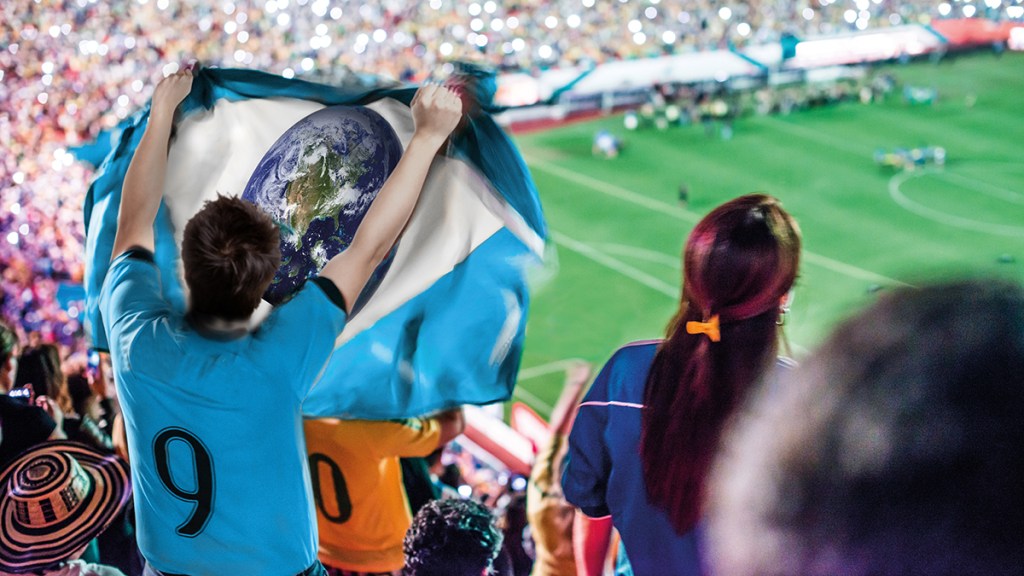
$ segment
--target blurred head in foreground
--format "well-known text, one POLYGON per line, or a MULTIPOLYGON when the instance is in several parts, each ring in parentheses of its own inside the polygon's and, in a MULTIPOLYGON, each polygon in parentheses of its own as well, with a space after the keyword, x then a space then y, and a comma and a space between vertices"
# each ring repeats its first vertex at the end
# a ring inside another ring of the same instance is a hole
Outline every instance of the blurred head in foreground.
POLYGON ((789 383, 753 398, 726 443, 713 475, 709 509, 710 543, 716 575, 987 575, 1021 574, 1024 566, 1024 296, 1021 287, 993 281, 974 281, 898 292, 883 298, 865 312, 843 324, 789 383))

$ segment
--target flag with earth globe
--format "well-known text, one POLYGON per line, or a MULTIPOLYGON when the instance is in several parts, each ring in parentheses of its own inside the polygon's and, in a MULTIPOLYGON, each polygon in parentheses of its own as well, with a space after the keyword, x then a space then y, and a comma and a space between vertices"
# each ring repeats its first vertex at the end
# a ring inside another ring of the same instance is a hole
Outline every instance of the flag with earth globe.
MULTIPOLYGON (((362 418, 407 417, 466 403, 479 404, 508 399, 513 388, 521 354, 528 301, 526 270, 542 255, 546 231, 534 183, 513 144, 487 113, 476 114, 452 140, 448 155, 435 158, 416 209, 399 242, 363 291, 318 385, 303 404, 308 415, 362 418)), ((415 88, 346 88, 322 85, 248 70, 203 69, 196 72, 192 91, 183 103, 170 150, 164 198, 156 224, 156 253, 165 297, 177 310, 184 310, 187 297, 181 277, 179 250, 184 223, 206 202, 219 194, 242 196, 270 214, 281 227, 282 264, 257 315, 286 300, 331 257, 347 247, 367 210, 407 145, 414 127, 409 106, 415 88)), ((112 147, 89 190, 85 207, 87 234, 87 322, 94 347, 105 350, 108 345, 99 315, 98 298, 111 253, 124 175, 149 117, 144 109, 121 124, 111 139, 112 147)))

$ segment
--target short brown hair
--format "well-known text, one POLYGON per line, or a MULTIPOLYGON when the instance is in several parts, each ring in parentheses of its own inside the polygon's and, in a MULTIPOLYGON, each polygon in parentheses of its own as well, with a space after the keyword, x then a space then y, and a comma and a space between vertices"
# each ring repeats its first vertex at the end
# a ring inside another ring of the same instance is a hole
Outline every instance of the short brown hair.
POLYGON ((273 220, 253 204, 239 198, 221 196, 209 202, 186 223, 182 247, 182 255, 186 282, 191 293, 190 315, 236 320, 248 318, 256 308, 278 269, 281 261, 279 229, 273 220))

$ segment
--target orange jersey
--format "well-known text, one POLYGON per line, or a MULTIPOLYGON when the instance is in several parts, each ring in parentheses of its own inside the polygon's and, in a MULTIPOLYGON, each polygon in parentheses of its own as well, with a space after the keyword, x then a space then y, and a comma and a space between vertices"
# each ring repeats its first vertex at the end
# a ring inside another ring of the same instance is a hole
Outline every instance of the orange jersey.
POLYGON ((327 565, 348 570, 373 572, 399 570, 404 564, 402 545, 404 536, 411 523, 411 514, 402 481, 399 457, 427 456, 438 447, 441 429, 437 420, 419 418, 393 421, 375 421, 326 419, 308 420, 304 423, 319 533, 319 559, 327 565))

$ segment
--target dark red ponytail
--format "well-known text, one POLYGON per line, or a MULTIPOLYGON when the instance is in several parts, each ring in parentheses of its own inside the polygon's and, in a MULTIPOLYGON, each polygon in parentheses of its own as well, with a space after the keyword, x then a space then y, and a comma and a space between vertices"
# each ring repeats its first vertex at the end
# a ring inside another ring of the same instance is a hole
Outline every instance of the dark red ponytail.
POLYGON ((706 477, 725 424, 750 389, 771 365, 777 350, 777 325, 780 303, 795 281, 799 264, 800 234, 795 222, 774 198, 764 195, 747 195, 721 205, 705 217, 693 230, 684 249, 683 295, 679 310, 668 326, 667 337, 656 353, 645 388, 645 406, 642 418, 641 457, 648 498, 653 504, 666 510, 676 531, 682 535, 699 521, 706 477), (720 341, 714 342, 708 335, 687 333, 686 322, 707 322, 718 315, 720 341))

